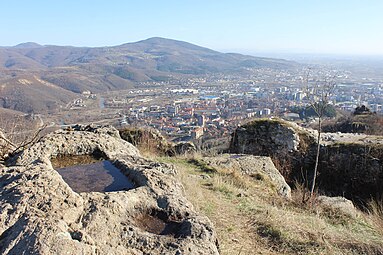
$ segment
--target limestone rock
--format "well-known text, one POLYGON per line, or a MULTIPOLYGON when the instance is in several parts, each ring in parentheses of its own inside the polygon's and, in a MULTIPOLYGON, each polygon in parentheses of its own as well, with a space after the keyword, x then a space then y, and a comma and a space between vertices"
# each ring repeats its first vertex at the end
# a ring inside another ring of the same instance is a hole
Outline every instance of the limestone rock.
POLYGON ((159 154, 167 154, 172 147, 172 143, 167 141, 165 137, 157 130, 146 128, 148 129, 142 128, 128 127, 119 131, 121 138, 131 143, 136 146, 150 150, 154 151, 159 154))
MULTIPOLYGON (((270 156, 275 154, 296 152, 300 149, 302 141, 298 131, 300 128, 296 125, 279 120, 260 119, 246 124, 238 128, 234 133, 230 148, 230 151, 234 153, 241 153, 266 156, 270 156)), ((306 132, 305 135, 310 136, 310 133, 306 132)))
POLYGON ((99 134, 103 134, 115 137, 116 138, 121 138, 118 130, 111 126, 98 126, 93 124, 87 125, 82 125, 79 124, 72 126, 66 130, 79 131, 85 131, 94 133, 99 134))
MULTIPOLYGON (((339 133, 322 133, 320 143, 319 172, 317 180, 318 188, 327 193, 345 196, 357 202, 362 201, 366 202, 372 198, 379 199, 383 193, 383 137, 360 134, 339 133)), ((277 167, 288 181, 296 180, 302 183, 313 180, 317 149, 317 131, 301 127, 294 123, 276 119, 257 119, 241 126, 234 133, 232 138, 230 152, 272 157, 277 167)))
POLYGON ((195 146, 192 142, 179 142, 175 144, 174 143, 173 150, 176 155, 180 155, 188 153, 196 152, 197 150, 195 146))
POLYGON ((287 198, 291 198, 291 189, 286 182, 284 178, 276 168, 273 163, 270 157, 257 156, 240 154, 225 154, 214 157, 204 157, 204 161, 211 166, 215 167, 219 167, 229 169, 234 169, 251 176, 267 176, 275 188, 279 195, 287 198))
POLYGON ((317 198, 317 202, 321 205, 328 208, 338 211, 344 214, 349 216, 354 217, 357 215, 357 211, 352 202, 352 201, 347 199, 343 197, 336 197, 320 196, 317 198))
POLYGON ((137 149, 127 142, 117 138, 113 129, 77 129, 58 131, 48 135, 13 159, 14 165, 0 168, 0 254, 162 254, 219 254, 216 234, 209 219, 196 213, 191 204, 183 197, 183 187, 174 179, 175 170, 169 165, 151 161, 141 157, 137 149), (135 188, 127 191, 77 193, 72 190, 57 171, 53 169, 50 159, 62 154, 77 155, 95 153, 95 151, 110 161, 135 184, 135 188))
POLYGON ((15 161, 15 164, 20 165, 27 165, 39 161, 45 162, 50 158, 55 157, 58 155, 83 155, 95 153, 99 153, 103 156, 110 159, 114 159, 122 155, 132 155, 139 156, 139 150, 131 144, 119 138, 118 131, 112 127, 102 127, 98 128, 87 126, 81 126, 77 125, 72 128, 65 130, 59 130, 47 135, 31 147, 26 149, 13 159, 10 161, 15 161))

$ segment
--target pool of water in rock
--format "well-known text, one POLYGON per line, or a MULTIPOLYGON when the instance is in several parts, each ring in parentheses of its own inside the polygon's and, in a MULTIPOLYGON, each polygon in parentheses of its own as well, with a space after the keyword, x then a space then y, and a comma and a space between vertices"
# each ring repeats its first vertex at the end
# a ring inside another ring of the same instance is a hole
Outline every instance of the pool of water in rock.
POLYGON ((70 187, 76 192, 107 192, 120 191, 132 189, 135 187, 134 183, 109 161, 107 160, 98 160, 89 156, 68 156, 52 159, 52 165, 70 187))

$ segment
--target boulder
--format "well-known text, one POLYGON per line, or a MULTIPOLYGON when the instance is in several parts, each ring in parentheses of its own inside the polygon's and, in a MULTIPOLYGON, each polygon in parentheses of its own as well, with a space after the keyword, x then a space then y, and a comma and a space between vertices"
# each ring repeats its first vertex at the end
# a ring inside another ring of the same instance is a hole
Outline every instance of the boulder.
POLYGON ((183 187, 174 178, 175 171, 172 166, 152 161, 141 157, 137 149, 129 143, 118 138, 113 128, 87 129, 75 128, 57 131, 42 138, 39 142, 12 159, 8 166, 0 168, 0 254, 155 254, 219 254, 217 238, 212 224, 207 217, 199 215, 183 195, 183 187), (134 188, 126 191, 77 193, 67 184, 59 173, 52 167, 51 159, 61 155, 80 155, 93 153, 101 154, 103 158, 108 160, 134 183, 134 188))
POLYGON ((276 168, 273 163, 270 157, 257 156, 241 154, 224 154, 214 157, 204 157, 203 160, 208 164, 213 167, 218 167, 228 169, 233 169, 239 171, 244 174, 255 177, 266 176, 270 182, 275 188, 278 194, 286 198, 291 198, 291 188, 286 182, 284 178, 276 168))
POLYGON ((356 217, 357 213, 358 213, 356 208, 354 206, 353 202, 343 197, 339 197, 317 196, 317 201, 322 207, 331 209, 352 217, 356 217))
POLYGON ((313 140, 312 134, 304 130, 295 124, 277 119, 258 119, 243 125, 235 130, 230 147, 230 152, 235 153, 241 153, 265 156, 268 156, 299 152, 308 140, 313 140))
POLYGON ((181 155, 189 153, 196 152, 197 151, 196 147, 193 143, 188 141, 189 142, 179 142, 173 145, 172 150, 172 152, 176 155, 181 155))
MULTIPOLYGON (((363 134, 350 134, 337 132, 339 133, 321 133, 317 186, 321 192, 344 196, 351 199, 355 202, 363 204, 372 198, 377 199, 383 195, 383 136, 370 136, 363 134)), ((261 156, 270 156, 278 169, 289 183, 296 181, 310 185, 313 179, 318 143, 317 139, 318 131, 301 127, 294 123, 276 119, 258 119, 238 127, 235 131, 232 138, 230 152, 256 155, 261 156)))
POLYGON ((148 151, 152 151, 158 154, 168 154, 168 151, 171 150, 173 144, 167 141, 165 137, 157 130, 148 128, 143 128, 129 127, 123 129, 119 131, 121 138, 127 141, 140 148, 148 151))

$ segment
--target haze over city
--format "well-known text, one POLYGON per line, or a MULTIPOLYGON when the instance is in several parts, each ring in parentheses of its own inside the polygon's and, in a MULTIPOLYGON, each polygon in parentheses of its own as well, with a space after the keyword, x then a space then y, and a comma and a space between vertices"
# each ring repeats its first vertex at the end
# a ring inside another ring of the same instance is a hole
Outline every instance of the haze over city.
POLYGON ((34 42, 45 45, 100 46, 112 46, 157 36, 185 41, 224 52, 255 53, 264 52, 297 53, 320 53, 358 55, 383 55, 383 35, 380 31, 383 24, 383 2, 378 0, 360 1, 356 0, 316 1, 292 0, 288 1, 277 0, 273 1, 237 1, 219 0, 207 1, 200 0, 192 1, 156 1, 152 0, 138 1, 110 1, 90 0, 76 1, 72 0, 59 2, 39 0, 35 1, 20 0, 0 2, 1 46, 11 46, 25 42, 34 42))

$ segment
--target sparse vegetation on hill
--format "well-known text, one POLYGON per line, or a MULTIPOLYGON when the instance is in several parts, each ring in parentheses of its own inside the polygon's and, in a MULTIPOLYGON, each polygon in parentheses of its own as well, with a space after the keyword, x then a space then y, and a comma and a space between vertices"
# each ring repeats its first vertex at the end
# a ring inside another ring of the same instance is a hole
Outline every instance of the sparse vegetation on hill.
POLYGON ((381 223, 382 219, 375 212, 370 214, 358 212, 357 216, 353 217, 338 210, 329 208, 317 202, 306 204, 301 203, 302 196, 301 189, 292 190, 293 200, 286 200, 279 197, 265 179, 260 178, 256 179, 242 174, 234 170, 206 167, 196 164, 199 160, 197 155, 195 161, 188 157, 155 158, 160 161, 174 164, 178 172, 178 179, 184 184, 186 197, 193 203, 197 210, 207 215, 215 225, 220 243, 221 254, 239 254, 243 255, 264 254, 383 254, 383 234, 377 222, 381 223))
POLYGON ((11 109, 25 113, 38 112, 45 112, 55 110, 67 104, 70 100, 75 98, 76 94, 61 87, 43 80, 36 76, 24 74, 16 77, 3 80, 0 80, 0 103, 0 107, 11 109))

